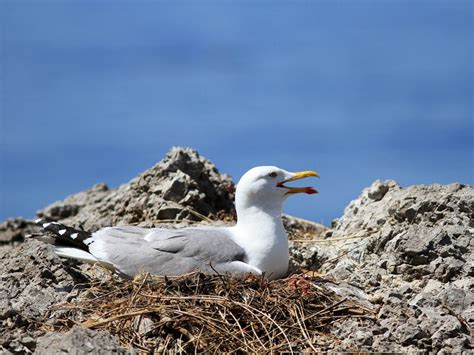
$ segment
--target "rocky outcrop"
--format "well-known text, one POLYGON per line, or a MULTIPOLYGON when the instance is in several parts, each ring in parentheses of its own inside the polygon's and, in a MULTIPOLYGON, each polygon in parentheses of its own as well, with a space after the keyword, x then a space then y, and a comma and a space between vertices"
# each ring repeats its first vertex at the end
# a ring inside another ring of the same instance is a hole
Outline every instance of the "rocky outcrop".
MULTIPOLYGON (((473 349, 471 330, 474 324, 474 238, 474 188, 459 184, 400 187, 395 181, 377 181, 349 204, 344 213, 329 229, 288 216, 283 219, 292 239, 307 241, 291 243, 292 269, 308 269, 322 274, 330 288, 344 297, 352 299, 374 312, 374 316, 338 320, 332 334, 339 340, 327 349, 403 352, 466 352, 473 349)), ((0 224, 0 351, 19 353, 60 353, 66 348, 71 351, 121 352, 116 339, 107 333, 75 328, 65 335, 48 334, 38 339, 47 330, 55 329, 58 317, 53 305, 75 299, 81 292, 81 287, 88 284, 91 273, 73 262, 59 259, 49 246, 24 236, 38 231, 31 220, 15 219, 0 224), (82 342, 89 347, 81 349, 82 342)), ((149 226, 180 220, 184 223, 207 220, 207 216, 220 214, 222 220, 233 220, 234 185, 230 178, 220 174, 210 162, 189 148, 173 148, 161 163, 114 190, 100 184, 40 210, 39 214, 85 230, 93 231, 108 225, 133 224, 149 226)))
MULTIPOLYGON (((222 211, 232 216, 233 210, 234 186, 230 177, 220 174, 212 163, 190 148, 173 148, 163 160, 131 181, 115 189, 110 189, 104 184, 99 184, 86 191, 78 193, 38 211, 38 216, 51 218, 75 227, 91 231, 110 225, 131 224, 150 226, 169 221, 181 221, 181 226, 187 222, 201 221, 211 214, 216 214, 222 211)), ((35 349, 38 335, 44 334, 44 329, 55 326, 55 316, 51 309, 52 305, 72 300, 79 294, 81 287, 87 286, 88 276, 75 266, 76 262, 61 259, 55 255, 51 246, 25 237, 38 232, 38 228, 33 221, 17 218, 0 223, 0 273, 0 350, 16 353, 28 353, 35 349), (43 322, 46 328, 40 327, 43 322)), ((74 331, 65 339, 66 345, 57 344, 59 354, 61 346, 78 346, 82 335, 74 331)), ((48 353, 44 344, 57 343, 62 337, 52 337, 42 341, 43 353, 48 353)), ((103 343, 98 343, 93 349, 99 349, 103 343)))
POLYGON ((162 161, 129 182, 116 189, 110 189, 104 184, 99 184, 86 191, 78 193, 38 211, 38 216, 59 220, 65 224, 90 231, 94 231, 105 226, 127 224, 137 224, 141 226, 148 226, 165 221, 182 220, 201 221, 203 217, 223 211, 229 212, 233 211, 234 185, 230 177, 220 174, 214 165, 208 160, 199 155, 196 151, 189 148, 172 148, 162 161))
POLYGON ((379 306, 376 322, 342 322, 337 335, 344 339, 344 343, 378 351, 443 351, 456 352, 471 349, 473 345, 470 330, 474 324, 474 188, 460 184, 442 185, 423 185, 401 188, 395 181, 376 181, 361 193, 359 198, 351 202, 340 219, 333 222, 333 226, 317 244, 312 246, 294 247, 293 254, 299 255, 306 267, 314 267, 339 281, 344 281, 356 286, 367 295, 371 302, 379 306))
POLYGON ((52 246, 35 240, 29 240, 18 247, 0 247, 0 351, 2 348, 17 353, 26 353, 34 350, 37 336, 43 333, 37 325, 47 321, 47 315, 52 305, 69 300, 77 296, 82 284, 87 283, 87 277, 78 270, 73 267, 73 263, 60 259, 54 252, 52 246))
POLYGON ((26 235, 33 233, 38 228, 34 225, 33 221, 29 221, 22 218, 16 218, 14 219, 10 219, 0 224, 0 246, 3 245, 15 244, 20 243, 24 241, 26 235))

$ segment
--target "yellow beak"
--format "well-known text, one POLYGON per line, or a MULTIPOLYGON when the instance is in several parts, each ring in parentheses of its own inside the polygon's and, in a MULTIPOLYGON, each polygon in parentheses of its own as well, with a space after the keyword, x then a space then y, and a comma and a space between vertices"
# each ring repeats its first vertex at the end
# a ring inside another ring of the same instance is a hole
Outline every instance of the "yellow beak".
POLYGON ((311 194, 315 194, 319 192, 314 188, 312 187, 288 187, 284 185, 287 182, 289 182, 301 179, 308 177, 320 177, 318 173, 313 171, 302 171, 300 172, 295 172, 291 178, 278 182, 276 186, 279 187, 284 188, 288 190, 286 194, 302 193, 311 194))

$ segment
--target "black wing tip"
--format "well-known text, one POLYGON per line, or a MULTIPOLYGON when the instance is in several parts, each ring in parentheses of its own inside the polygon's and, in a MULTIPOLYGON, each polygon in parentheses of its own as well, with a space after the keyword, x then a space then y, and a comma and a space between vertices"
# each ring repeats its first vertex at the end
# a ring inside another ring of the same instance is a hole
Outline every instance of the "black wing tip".
POLYGON ((88 246, 92 241, 84 243, 85 241, 91 237, 91 234, 65 225, 54 220, 47 218, 39 218, 34 221, 37 225, 41 227, 47 232, 53 235, 55 245, 63 245, 70 246, 87 251, 89 251, 88 246))
POLYGON ((39 226, 43 227, 43 225, 49 223, 56 222, 56 221, 50 218, 46 217, 42 217, 34 220, 34 224, 38 225, 39 226))
POLYGON ((34 221, 36 225, 40 226, 41 227, 46 230, 51 230, 52 228, 50 227, 55 226, 54 230, 58 229, 59 228, 65 227, 64 225, 54 220, 47 218, 39 218, 34 221))

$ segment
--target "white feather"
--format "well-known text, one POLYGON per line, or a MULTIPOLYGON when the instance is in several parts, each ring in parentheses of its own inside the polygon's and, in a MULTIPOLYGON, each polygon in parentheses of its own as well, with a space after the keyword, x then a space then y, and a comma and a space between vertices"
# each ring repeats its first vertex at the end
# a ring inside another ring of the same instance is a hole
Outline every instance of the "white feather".
POLYGON ((58 256, 62 257, 75 259, 83 261, 94 264, 98 263, 106 268, 111 270, 115 270, 112 264, 102 260, 97 259, 91 254, 83 250, 71 247, 55 246, 55 252, 58 256))

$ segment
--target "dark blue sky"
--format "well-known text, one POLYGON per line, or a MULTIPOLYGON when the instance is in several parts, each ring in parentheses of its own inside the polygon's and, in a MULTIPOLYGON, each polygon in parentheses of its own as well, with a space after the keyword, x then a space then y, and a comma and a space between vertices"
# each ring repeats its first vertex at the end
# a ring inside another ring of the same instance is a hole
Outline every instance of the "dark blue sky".
POLYGON ((317 170, 322 176, 315 184, 321 195, 292 197, 285 212, 327 224, 342 213, 344 207, 375 179, 394 179, 403 184, 473 182, 473 10, 471 1, 225 1, 185 2, 113 1, 1 1, 0 5, 2 27, 1 66, 1 190, 0 220, 17 216, 32 217, 37 209, 102 181, 113 187, 127 181, 160 160, 172 145, 192 146, 237 180, 248 168, 258 165, 278 165, 288 170, 317 170))

